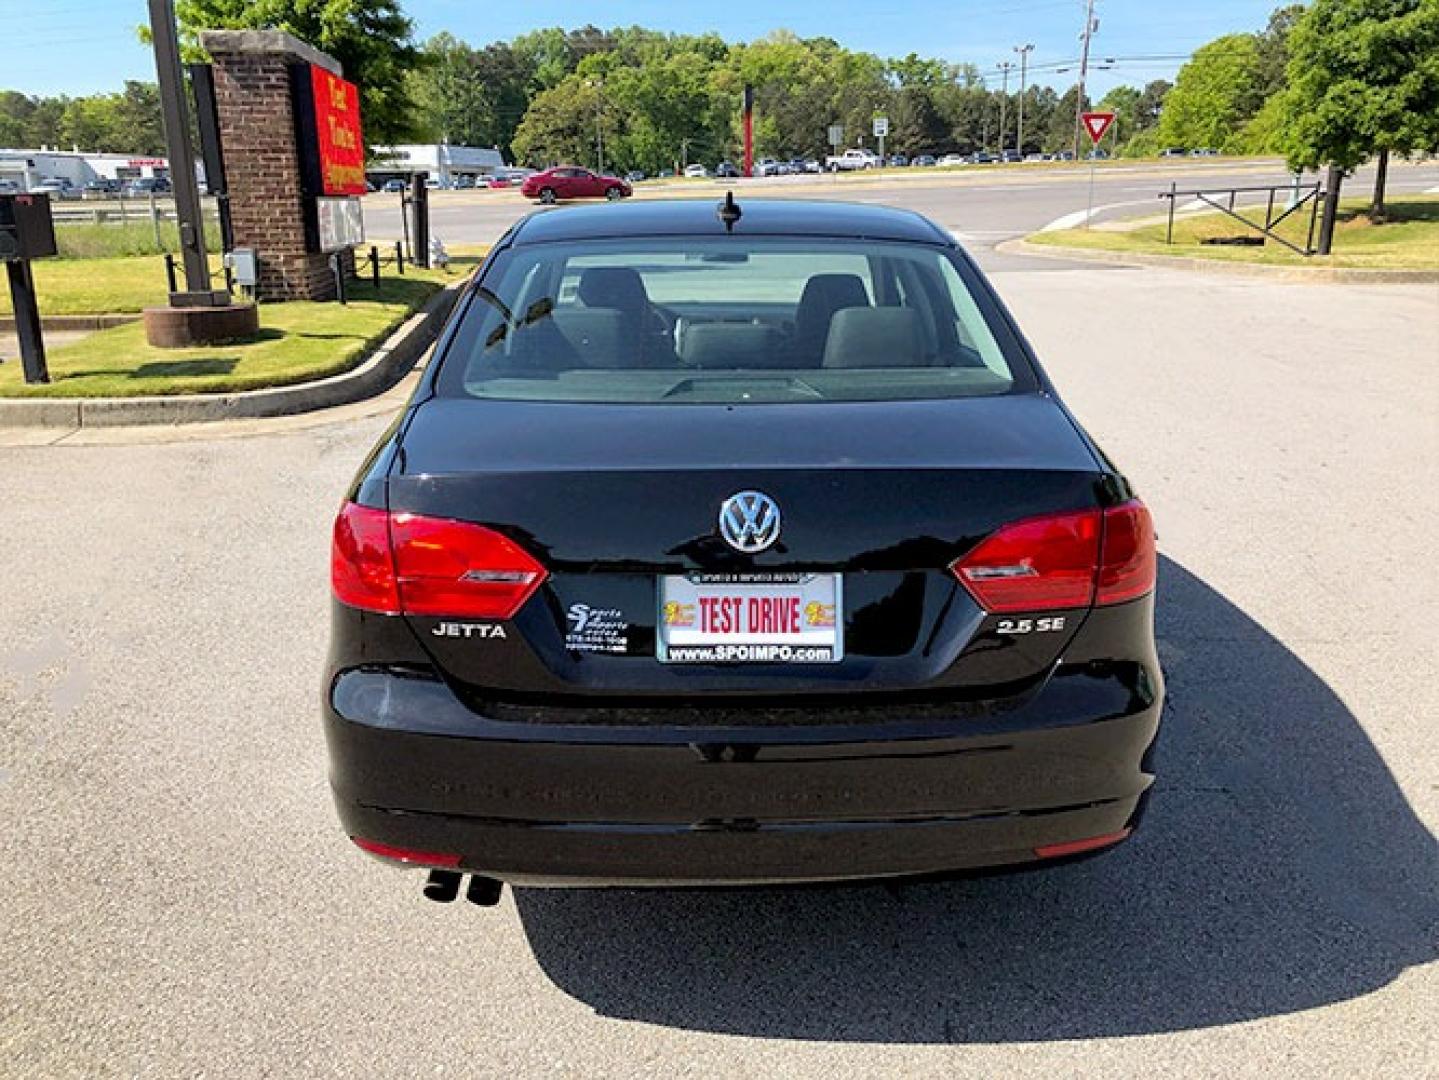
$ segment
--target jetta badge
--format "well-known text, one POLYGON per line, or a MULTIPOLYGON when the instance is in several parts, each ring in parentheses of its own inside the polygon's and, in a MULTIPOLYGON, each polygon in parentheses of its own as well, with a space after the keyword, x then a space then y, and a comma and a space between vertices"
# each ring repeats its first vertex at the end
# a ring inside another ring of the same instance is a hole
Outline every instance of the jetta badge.
POLYGON ((781 516, 777 503, 770 497, 758 491, 742 491, 725 500, 720 509, 719 528, 721 536, 735 550, 748 554, 757 554, 771 547, 779 538, 781 527, 781 516))

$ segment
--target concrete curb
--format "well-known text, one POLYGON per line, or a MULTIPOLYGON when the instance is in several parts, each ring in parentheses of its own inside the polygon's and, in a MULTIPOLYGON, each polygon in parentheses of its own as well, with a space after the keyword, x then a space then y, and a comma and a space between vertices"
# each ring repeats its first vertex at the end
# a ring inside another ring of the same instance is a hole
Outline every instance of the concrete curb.
MULTIPOLYGON (((53 316, 42 317, 42 330, 59 332, 68 331, 94 331, 107 329, 140 321, 142 317, 140 313, 112 314, 53 316)), ((14 332, 16 328, 14 316, 0 316, 0 332, 14 332)))
POLYGON ((1439 270, 1373 270, 1357 268, 1316 267, 1312 268, 1279 266, 1205 259, 1201 258, 1076 248, 1046 244, 1033 244, 1023 239, 1003 241, 994 249, 1003 254, 1032 256, 1044 258, 1134 266, 1151 266, 1224 276, 1243 276, 1313 284, 1353 283, 1374 284, 1418 284, 1439 283, 1439 270))
POLYGON ((306 383, 231 393, 140 397, 55 399, 0 398, 0 427, 88 428, 139 425, 201 423, 246 418, 286 416, 347 404, 376 396, 398 383, 414 366, 436 338, 459 297, 463 282, 442 288, 371 353, 361 364, 345 373, 306 383))

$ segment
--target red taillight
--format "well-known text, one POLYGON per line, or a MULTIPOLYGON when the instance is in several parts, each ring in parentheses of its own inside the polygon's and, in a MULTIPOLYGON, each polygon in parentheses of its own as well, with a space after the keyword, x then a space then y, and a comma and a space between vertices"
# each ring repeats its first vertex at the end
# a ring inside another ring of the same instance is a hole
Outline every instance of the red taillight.
POLYGON ((986 612, 1002 613, 1087 607, 1091 603, 1100 543, 1101 512, 1095 510, 1027 519, 1002 527, 950 568, 986 612))
POLYGON ((336 598, 349 606, 389 614, 399 613, 400 605, 389 536, 389 515, 383 511, 346 502, 334 525, 331 564, 332 589, 336 598))
POLYGON ((1095 602, 1099 605, 1117 604, 1143 596, 1155 587, 1157 572, 1156 542, 1151 515, 1142 502, 1134 500, 1105 511, 1103 547, 1095 602))
POLYGON ((537 561, 507 537, 475 524, 401 513, 391 517, 391 533, 403 611, 411 615, 460 615, 499 619, 510 619, 543 582, 548 573, 537 561))
POLYGON ((1127 827, 1117 832, 1063 843, 1040 846, 1033 849, 1036 856, 1040 858, 1054 858, 1086 852, 1112 845, 1126 839, 1133 830, 1127 827))
POLYGON ((458 854, 428 852, 399 847, 359 837, 351 837, 352 841, 363 850, 373 855, 392 861, 408 864, 437 867, 457 867, 462 857, 458 854))
POLYGON ((336 522, 332 555, 332 582, 336 598, 351 606, 388 614, 441 615, 499 619, 510 619, 544 582, 547 572, 535 559, 507 537, 476 524, 403 513, 393 514, 348 503, 336 522))
POLYGON ((1065 513, 1023 520, 1003 526, 950 568, 983 609, 993 614, 1067 609, 1119 603, 1142 596, 1154 587, 1156 566, 1154 535, 1149 511, 1137 499, 1109 509, 1065 513))

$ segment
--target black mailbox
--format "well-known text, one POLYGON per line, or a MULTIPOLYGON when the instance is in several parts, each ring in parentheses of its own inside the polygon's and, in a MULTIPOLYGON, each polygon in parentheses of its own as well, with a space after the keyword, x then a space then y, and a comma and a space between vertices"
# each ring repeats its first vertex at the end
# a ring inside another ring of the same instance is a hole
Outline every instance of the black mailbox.
POLYGON ((47 194, 0 195, 0 263, 55 256, 57 249, 49 198, 47 194))

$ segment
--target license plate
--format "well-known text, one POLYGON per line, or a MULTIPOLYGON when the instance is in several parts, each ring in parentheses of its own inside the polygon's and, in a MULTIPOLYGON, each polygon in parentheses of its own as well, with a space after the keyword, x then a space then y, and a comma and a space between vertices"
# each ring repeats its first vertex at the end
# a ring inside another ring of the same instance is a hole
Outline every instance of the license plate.
POLYGON ((658 607, 657 659, 664 662, 745 663, 833 663, 843 657, 842 577, 837 574, 697 574, 661 576, 658 583, 658 607))

